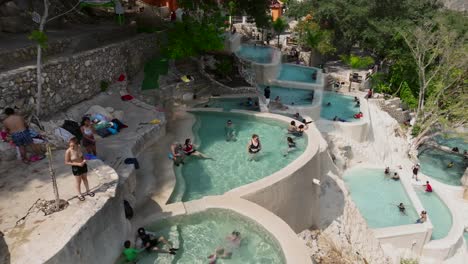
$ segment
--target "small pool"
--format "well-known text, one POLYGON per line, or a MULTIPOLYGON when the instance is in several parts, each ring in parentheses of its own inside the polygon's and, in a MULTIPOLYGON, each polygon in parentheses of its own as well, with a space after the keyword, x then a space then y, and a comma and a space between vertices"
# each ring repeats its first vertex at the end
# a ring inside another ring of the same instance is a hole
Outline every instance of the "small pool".
POLYGON ((233 109, 237 109, 255 111, 259 111, 258 102, 258 98, 252 98, 253 101, 257 104, 253 106, 249 106, 245 103, 247 102, 247 98, 210 98, 208 102, 196 105, 195 107, 204 108, 204 107, 213 108, 222 108, 226 111, 229 111, 233 109))
POLYGON ((422 151, 420 151, 418 157, 421 164, 421 171, 425 174, 448 185, 460 186, 461 184, 460 180, 462 177, 467 166, 467 163, 462 156, 446 152, 435 148, 429 147, 425 148, 424 145, 422 151), (453 167, 449 168, 446 166, 451 162, 455 163, 453 167))
POLYGON ((317 76, 317 80, 313 80, 311 75, 319 70, 316 68, 299 66, 292 64, 281 64, 281 68, 279 74, 277 78, 278 80, 287 81, 301 82, 312 83, 318 83, 318 78, 317 76))
POLYGON ((230 263, 234 264, 255 263, 264 263, 281 264, 286 263, 280 247, 274 237, 255 222, 229 210, 221 209, 210 209, 203 212, 187 216, 177 217, 162 221, 147 228, 147 229, 172 240, 179 240, 179 250, 174 259, 170 258, 167 262, 167 255, 154 253, 145 255, 138 263, 139 264, 169 263, 188 264, 204 264, 208 263, 208 256, 212 254, 217 247, 230 247, 229 243, 225 238, 234 231, 240 232, 242 240, 239 247, 233 247, 231 259, 219 259, 216 264, 230 263), (171 232, 168 230, 177 230, 171 232))
POLYGON ((350 170, 344 174, 344 180, 350 191, 351 197, 356 204, 359 210, 371 228, 379 228, 411 224, 414 224, 418 217, 417 213, 400 181, 395 181, 385 177, 382 169, 376 169, 361 168, 350 170), (398 203, 403 203, 406 207, 406 214, 400 213, 397 207, 398 203))
POLYGON ((244 59, 259 63, 264 63, 264 64, 272 62, 274 53, 276 51, 272 48, 267 46, 242 45, 241 45, 239 50, 236 53, 238 56, 244 59))
POLYGON ((464 232, 464 235, 465 243, 468 249, 468 232, 464 232))
POLYGON ((438 135, 434 137, 435 140, 438 144, 452 148, 457 147, 459 148, 460 153, 463 153, 464 149, 468 151, 468 142, 465 141, 465 139, 458 137, 450 137, 450 135, 447 137, 445 137, 441 135, 438 135))
POLYGON ((431 238, 434 240, 441 239, 447 236, 452 226, 452 215, 449 209, 436 193, 428 193, 420 189, 416 189, 416 192, 424 208, 428 212, 428 216, 433 226, 433 230, 431 238))
POLYGON ((354 101, 354 97, 332 92, 323 92, 321 113, 320 115, 322 119, 332 120, 336 116, 349 122, 357 121, 360 119, 355 119, 354 115, 360 111, 360 107, 356 106, 356 102, 354 101), (326 106, 330 102, 332 106, 326 106))
POLYGON ((286 166, 302 154, 306 146, 307 140, 304 136, 296 140, 298 148, 285 157, 283 156, 287 148, 287 123, 265 118, 259 118, 247 115, 231 113, 194 113, 196 120, 194 127, 194 133, 197 138, 196 143, 201 145, 199 149, 202 153, 214 158, 214 160, 206 160, 194 158, 185 161, 180 170, 176 170, 176 175, 179 171, 184 180, 177 183, 185 182, 184 187, 178 186, 171 197, 171 202, 195 200, 208 195, 218 195, 240 186, 253 182, 270 175, 286 166), (258 161, 249 161, 246 147, 253 133, 259 135, 262 147, 258 161), (232 120, 238 134, 236 142, 229 142, 225 140, 224 128, 228 119, 232 120))
POLYGON ((293 88, 289 88, 278 86, 270 86, 271 92, 271 101, 278 96, 280 97, 282 103, 288 105, 299 105, 297 106, 311 105, 313 100, 312 96, 315 92, 312 90, 299 89, 293 88))

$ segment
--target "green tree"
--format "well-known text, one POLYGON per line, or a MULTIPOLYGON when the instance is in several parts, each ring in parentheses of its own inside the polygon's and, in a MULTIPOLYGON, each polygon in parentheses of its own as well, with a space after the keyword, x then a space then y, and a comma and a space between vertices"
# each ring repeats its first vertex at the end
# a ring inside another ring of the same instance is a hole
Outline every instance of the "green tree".
POLYGON ((277 35, 277 42, 278 48, 280 45, 280 35, 286 30, 288 26, 287 22, 280 17, 273 21, 272 26, 274 30, 277 35))
POLYGON ((468 53, 467 36, 456 31, 449 29, 444 23, 431 21, 423 25, 416 26, 410 29, 402 30, 400 33, 411 52, 412 57, 416 66, 419 85, 418 102, 416 116, 416 124, 413 132, 416 137, 412 144, 415 149, 427 139, 427 135, 431 133, 434 127, 453 128, 465 125, 468 120, 468 108, 466 102, 468 101, 467 84, 466 76, 468 76, 468 53))

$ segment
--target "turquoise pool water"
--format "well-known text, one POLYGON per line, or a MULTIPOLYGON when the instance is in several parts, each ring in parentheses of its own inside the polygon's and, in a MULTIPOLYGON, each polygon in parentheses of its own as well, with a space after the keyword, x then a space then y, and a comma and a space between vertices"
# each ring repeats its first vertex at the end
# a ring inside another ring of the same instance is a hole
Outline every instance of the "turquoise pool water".
POLYGON ((285 157, 283 155, 287 148, 287 124, 269 119, 231 113, 194 113, 197 120, 194 126, 194 133, 197 137, 196 144, 200 144, 199 150, 203 153, 214 158, 214 160, 200 159, 189 157, 181 167, 180 172, 185 182, 184 188, 176 188, 176 190, 185 190, 183 194, 174 192, 171 199, 172 202, 198 199, 204 196, 222 194, 234 188, 256 181, 277 171, 286 166, 302 154, 306 146, 306 137, 295 140, 298 148, 285 157), (247 145, 254 133, 259 135, 262 146, 258 161, 248 161, 247 145), (224 132, 225 123, 228 119, 232 120, 238 133, 236 142, 226 142, 224 132))
POLYGON ((464 235, 465 243, 468 249, 468 232, 464 232, 464 235))
POLYGON ((441 239, 447 236, 452 226, 452 216, 450 211, 444 203, 438 196, 436 193, 427 193, 420 189, 417 189, 416 192, 424 208, 428 212, 428 216, 433 225, 433 231, 431 239, 435 240, 437 239, 441 239))
POLYGON ((316 83, 319 81, 317 80, 313 80, 311 76, 313 72, 314 73, 319 69, 308 67, 304 67, 291 64, 281 64, 281 68, 279 74, 277 78, 279 80, 288 81, 301 82, 312 83, 316 83))
POLYGON ((402 225, 413 224, 418 219, 418 215, 411 202, 405 190, 400 181, 395 181, 388 178, 383 174, 384 169, 372 169, 361 168, 357 169, 353 169, 345 173, 344 180, 350 191, 353 200, 371 228, 379 228, 402 225), (403 203, 406 207, 406 214, 400 213, 397 207, 398 203, 403 203))
MULTIPOLYGON (((174 218, 157 223, 147 228, 148 230, 155 231, 158 235, 163 235, 167 238, 173 236, 168 231, 171 227, 176 226, 178 231, 180 244, 178 253, 172 263, 185 264, 204 264, 208 263, 208 256, 214 252, 217 247, 225 247, 227 243, 225 238, 234 230, 240 232, 242 240, 239 247, 232 250, 232 258, 226 260, 220 259, 215 263, 220 264, 228 263, 231 264, 262 263, 283 264, 285 260, 280 247, 276 240, 265 230, 260 226, 251 220, 241 216, 229 210, 217 209, 211 209, 197 214, 187 216, 174 218)), ((146 254, 137 264, 167 263, 167 256, 153 254, 146 254)))
POLYGON ((332 92, 323 92, 322 104, 321 113, 321 118, 331 120, 336 116, 349 122, 355 121, 359 120, 354 118, 354 114, 358 113, 360 111, 360 107, 356 107, 356 103, 354 101, 354 97, 332 92), (331 102, 331 106, 327 106, 327 102, 331 102))
POLYGON ((312 97, 313 91, 309 90, 292 88, 288 88, 279 86, 270 86, 271 92, 271 97, 272 101, 276 96, 280 96, 281 101, 283 104, 292 105, 297 105, 301 106, 306 105, 311 105, 312 103, 312 97))
POLYGON ((465 139, 458 137, 445 137, 441 135, 438 135, 434 137, 434 138, 437 143, 441 145, 446 146, 451 148, 458 147, 460 152, 463 153, 464 149, 468 151, 468 143, 465 139))
MULTIPOLYGON (((222 108, 227 111, 234 109, 238 109, 254 111, 259 111, 259 110, 258 106, 250 106, 246 105, 247 99, 248 98, 210 98, 208 102, 196 105, 195 107, 199 107, 201 108, 205 107, 214 108, 222 108)), ((258 103, 258 99, 256 98, 252 98, 254 102, 258 103)))
POLYGON ((274 49, 266 46, 241 45, 240 50, 235 53, 239 56, 239 57, 259 63, 271 63, 272 61, 273 56, 274 52, 274 49))
POLYGON ((429 147, 425 149, 423 145, 423 150, 419 152, 419 156, 418 157, 421 164, 421 171, 425 174, 446 184, 458 186, 461 185, 460 179, 461 179, 467 166, 467 162, 462 156, 453 154, 434 148, 429 147), (454 162, 454 166, 451 168, 446 167, 451 161, 454 162))

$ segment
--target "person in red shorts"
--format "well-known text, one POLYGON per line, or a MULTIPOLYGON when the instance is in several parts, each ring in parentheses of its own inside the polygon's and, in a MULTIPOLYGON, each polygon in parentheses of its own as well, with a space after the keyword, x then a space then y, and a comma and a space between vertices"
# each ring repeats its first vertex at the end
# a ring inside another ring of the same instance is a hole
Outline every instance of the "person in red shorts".
POLYGON ((428 192, 432 192, 432 190, 433 192, 432 187, 429 183, 429 181, 426 181, 426 185, 423 186, 427 186, 426 187, 425 191, 428 192))

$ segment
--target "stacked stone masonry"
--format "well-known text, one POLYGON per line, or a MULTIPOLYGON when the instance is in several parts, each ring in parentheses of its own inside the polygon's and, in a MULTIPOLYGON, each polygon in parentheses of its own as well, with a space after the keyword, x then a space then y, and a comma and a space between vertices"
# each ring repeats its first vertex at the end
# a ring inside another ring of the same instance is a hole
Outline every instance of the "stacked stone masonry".
POLYGON ((392 117, 400 123, 402 123, 410 119, 410 111, 406 110, 403 110, 401 100, 398 98, 393 98, 388 100, 380 99, 376 99, 380 108, 381 109, 386 112, 392 117))
MULTIPOLYGON (((121 42, 86 51, 70 56, 53 59, 44 63, 42 71, 42 115, 47 116, 66 109, 70 106, 92 97, 101 91, 100 85, 101 81, 112 82, 116 80, 121 73, 132 77, 141 69, 146 59, 154 55, 157 51, 157 42, 161 41, 164 33, 138 35, 134 38, 121 42)), ((37 82, 35 66, 28 66, 0 73, 0 110, 6 107, 17 107, 26 113, 33 109, 36 102, 37 82)))

